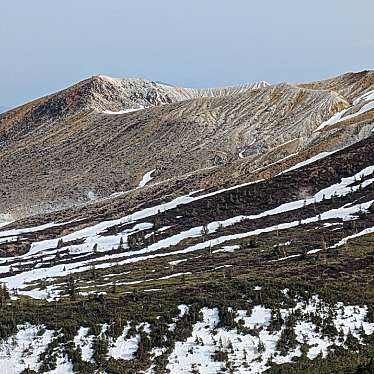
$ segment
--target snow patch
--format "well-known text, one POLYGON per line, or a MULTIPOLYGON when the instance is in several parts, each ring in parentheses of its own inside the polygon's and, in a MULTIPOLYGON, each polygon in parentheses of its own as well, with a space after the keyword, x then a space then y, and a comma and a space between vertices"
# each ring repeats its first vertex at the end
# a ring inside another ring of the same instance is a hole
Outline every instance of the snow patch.
POLYGON ((101 113, 113 115, 119 115, 133 112, 138 111, 144 109, 143 107, 139 108, 136 108, 126 109, 118 111, 114 111, 106 110, 101 112, 101 113))
POLYGON ((157 169, 153 169, 145 174, 142 178, 142 179, 139 183, 138 187, 141 188, 143 187, 153 179, 152 175, 156 170, 157 169))

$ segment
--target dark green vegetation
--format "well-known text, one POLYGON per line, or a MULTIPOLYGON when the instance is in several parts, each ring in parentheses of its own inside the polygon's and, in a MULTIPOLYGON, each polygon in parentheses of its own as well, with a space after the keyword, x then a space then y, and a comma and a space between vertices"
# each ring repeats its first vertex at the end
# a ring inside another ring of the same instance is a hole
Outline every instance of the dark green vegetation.
MULTIPOLYGON (((48 351, 42 356, 43 363, 41 370, 51 369, 54 365, 55 348, 61 344, 74 364, 74 371, 82 373, 93 373, 96 368, 103 368, 109 373, 137 373, 150 365, 149 353, 152 347, 166 347, 166 353, 155 360, 159 373, 165 372, 167 353, 171 351, 176 340, 182 340, 190 336, 193 323, 199 320, 199 309, 205 306, 218 307, 222 312, 221 325, 230 329, 241 327, 224 314, 228 307, 251 310, 254 305, 262 304, 276 312, 281 307, 294 307, 296 296, 307 299, 313 294, 319 294, 323 300, 333 305, 339 300, 354 305, 369 305, 368 320, 374 323, 374 310, 373 306, 374 294, 374 235, 351 240, 348 246, 340 248, 337 254, 329 254, 325 264, 316 256, 264 265, 256 265, 251 262, 256 258, 253 251, 239 250, 235 255, 221 254, 215 258, 219 263, 229 259, 234 266, 220 272, 201 271, 183 278, 157 282, 157 287, 163 287, 159 292, 145 292, 136 286, 127 287, 123 289, 109 290, 108 295, 93 295, 89 297, 70 297, 54 303, 50 303, 23 298, 15 302, 1 304, 1 336, 4 338, 16 332, 16 325, 27 321, 33 324, 44 324, 46 328, 58 331, 58 338, 48 347, 48 351), (135 360, 127 361, 106 358, 107 347, 106 336, 119 337, 126 321, 132 321, 133 325, 146 321, 152 326, 152 333, 148 336, 144 334, 135 360), (71 342, 81 326, 90 327, 92 333, 98 336, 94 344, 95 365, 81 360, 80 353, 71 342), (178 322, 175 333, 167 331, 167 326, 178 313, 176 306, 183 303, 191 306, 190 313, 178 322), (106 323, 111 326, 106 334, 99 336, 99 324, 106 323), (278 291, 288 287, 291 298, 287 298, 278 291), (246 266, 235 266, 236 261, 243 262, 247 259, 246 266), (254 291, 254 287, 261 284, 261 292, 254 291), (168 337, 167 343, 162 341, 163 334, 168 337), (124 294, 125 289, 133 293, 124 294)), ((338 349, 331 352, 328 359, 318 359, 311 361, 303 356, 294 363, 279 366, 275 365, 269 372, 273 373, 304 372, 340 373, 343 369, 348 373, 370 373, 372 369, 372 361, 374 345, 373 339, 366 337, 366 345, 355 344, 354 350, 338 349)), ((292 346, 294 340, 287 337, 279 348, 287 350, 292 346)), ((204 256, 208 262, 210 257, 208 253, 204 256)), ((323 329, 324 323, 322 319, 319 323, 323 329)), ((198 267, 198 262, 190 264, 198 267)))

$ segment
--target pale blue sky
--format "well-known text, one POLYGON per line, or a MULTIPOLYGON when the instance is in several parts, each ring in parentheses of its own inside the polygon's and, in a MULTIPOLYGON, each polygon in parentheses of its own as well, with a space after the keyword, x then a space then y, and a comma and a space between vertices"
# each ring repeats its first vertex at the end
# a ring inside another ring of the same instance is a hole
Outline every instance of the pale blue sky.
POLYGON ((316 0, 312 1, 290 0, 183 0, 66 0, 62 1, 42 0, 0 0, 0 106, 13 106, 65 87, 75 82, 96 74, 104 74, 116 77, 139 77, 167 82, 172 84, 191 87, 217 86, 262 80, 266 80, 272 83, 284 81, 298 82, 324 78, 345 72, 374 68, 374 0, 316 0))

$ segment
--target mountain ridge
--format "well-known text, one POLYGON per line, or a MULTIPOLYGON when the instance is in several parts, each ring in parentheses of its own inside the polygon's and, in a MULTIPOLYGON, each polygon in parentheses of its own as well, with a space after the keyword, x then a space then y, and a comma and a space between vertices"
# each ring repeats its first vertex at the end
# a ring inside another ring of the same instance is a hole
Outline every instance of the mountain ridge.
POLYGON ((135 188, 145 173, 155 169, 154 182, 160 182, 194 173, 198 189, 228 183, 233 178, 255 178, 273 168, 274 163, 283 164, 282 159, 295 159, 309 150, 330 151, 343 147, 369 135, 373 111, 360 112, 366 101, 362 100, 353 104, 352 94, 344 98, 343 93, 353 91, 356 99, 366 94, 373 77, 373 71, 340 76, 326 81, 301 85, 285 83, 261 87, 250 85, 212 90, 197 90, 163 86, 151 81, 136 79, 116 79, 100 76, 90 78, 60 92, 37 100, 0 116, 0 166, 3 171, 0 190, 3 197, 0 201, 1 214, 12 214, 19 217, 89 202, 92 197, 104 198, 121 191, 135 188), (340 120, 333 124, 321 126, 337 113, 342 113, 340 120), (359 82, 366 82, 358 92, 359 82))

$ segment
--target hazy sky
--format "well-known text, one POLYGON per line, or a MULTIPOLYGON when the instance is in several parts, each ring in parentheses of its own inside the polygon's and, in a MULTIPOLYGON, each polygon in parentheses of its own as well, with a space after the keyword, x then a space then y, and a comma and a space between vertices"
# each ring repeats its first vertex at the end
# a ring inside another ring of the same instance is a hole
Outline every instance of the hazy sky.
POLYGON ((374 68, 374 0, 258 0, 76 0, 53 1, 49 0, 0 0, 0 106, 13 106, 62 88, 92 75, 104 74, 116 77, 141 77, 189 87, 217 86, 262 80, 274 83, 284 81, 298 82, 324 78, 345 72, 374 68))

